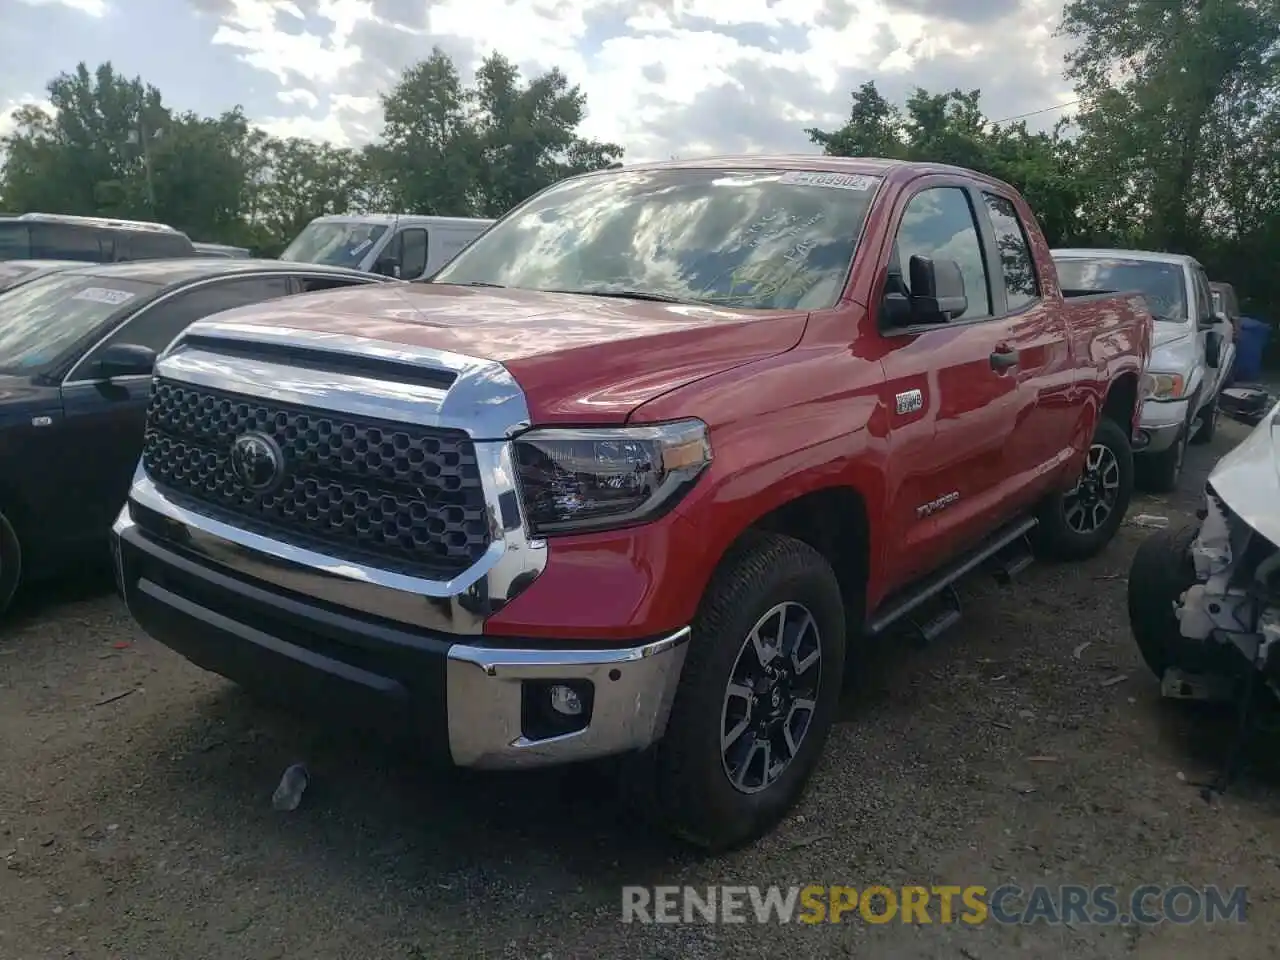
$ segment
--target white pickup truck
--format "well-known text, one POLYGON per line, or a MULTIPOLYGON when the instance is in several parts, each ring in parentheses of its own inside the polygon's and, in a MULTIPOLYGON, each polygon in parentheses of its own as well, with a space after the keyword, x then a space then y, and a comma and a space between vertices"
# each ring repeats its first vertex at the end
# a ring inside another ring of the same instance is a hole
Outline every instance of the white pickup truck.
POLYGON ((1187 443, 1207 443, 1215 433, 1221 392, 1228 381, 1235 357, 1234 330, 1226 315, 1215 310, 1209 282, 1201 264, 1191 256, 1159 252, 1105 249, 1059 249, 1051 251, 1064 293, 1140 291, 1156 321, 1152 353, 1147 372, 1147 387, 1138 434, 1132 439, 1139 482, 1149 490, 1161 492, 1177 488, 1187 443))

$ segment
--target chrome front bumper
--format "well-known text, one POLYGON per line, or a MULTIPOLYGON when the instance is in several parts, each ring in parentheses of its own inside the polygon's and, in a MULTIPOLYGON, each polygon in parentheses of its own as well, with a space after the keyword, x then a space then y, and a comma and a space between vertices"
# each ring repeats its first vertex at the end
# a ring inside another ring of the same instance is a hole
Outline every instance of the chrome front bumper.
POLYGON ((1158 454, 1172 447, 1187 421, 1188 411, 1188 401, 1156 401, 1148 400, 1143 405, 1134 450, 1135 454, 1158 454))
POLYGON ((542 650, 498 649, 459 645, 448 651, 447 691, 450 754, 459 766, 498 769, 551 765, 615 755, 645 748, 663 736, 683 664, 691 629, 686 627, 656 641, 620 650, 542 650), (526 685, 529 681, 558 682, 573 680, 590 683, 595 694, 591 722, 580 731, 540 740, 529 740, 522 731, 522 714, 526 685))
POLYGON ((147 633, 201 667, 243 684, 318 702, 330 716, 347 714, 362 721, 377 713, 399 729, 434 742, 456 765, 488 769, 528 768, 600 758, 643 749, 663 736, 686 655, 689 627, 624 648, 537 644, 490 646, 477 637, 420 628, 402 629, 349 608, 319 603, 285 587, 290 571, 274 562, 274 579, 245 578, 243 568, 221 565, 139 527, 126 506, 113 526, 112 543, 118 585, 133 616, 147 633), (580 727, 550 735, 530 718, 532 709, 543 709, 551 684, 587 692, 580 727))

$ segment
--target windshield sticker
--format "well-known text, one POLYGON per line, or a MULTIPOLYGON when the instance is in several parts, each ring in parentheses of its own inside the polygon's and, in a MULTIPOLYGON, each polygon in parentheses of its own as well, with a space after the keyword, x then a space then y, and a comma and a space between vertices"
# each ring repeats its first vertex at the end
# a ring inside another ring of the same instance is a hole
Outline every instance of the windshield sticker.
POLYGON ((782 176, 778 182, 785 184, 819 186, 861 192, 869 192, 879 184, 879 178, 870 176, 814 172, 810 171, 793 171, 782 176))
POLYGON ((820 212, 806 219, 801 218, 784 211, 777 211, 762 216, 744 232, 749 236, 744 245, 748 247, 758 247, 762 243, 781 239, 811 227, 824 219, 824 214, 820 212))
POLYGON ((816 284, 817 274, 801 265, 793 267, 780 263, 766 261, 740 265, 729 274, 727 291, 714 293, 712 298, 717 302, 732 304, 769 300, 785 292, 802 292, 816 284))
POLYGON ((121 305, 136 296, 131 292, 101 287, 89 287, 75 294, 71 299, 89 301, 111 305, 121 305))
POLYGON ((367 238, 354 247, 350 251, 352 255, 359 254, 372 245, 372 240, 367 238))

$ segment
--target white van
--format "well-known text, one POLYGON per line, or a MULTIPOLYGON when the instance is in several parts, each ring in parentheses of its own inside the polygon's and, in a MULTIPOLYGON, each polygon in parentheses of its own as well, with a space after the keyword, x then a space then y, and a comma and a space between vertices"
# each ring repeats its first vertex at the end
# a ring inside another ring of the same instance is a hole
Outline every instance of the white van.
POLYGON ((281 260, 341 266, 405 280, 414 280, 434 274, 495 221, 483 219, 397 214, 324 215, 309 223, 280 256, 281 260))

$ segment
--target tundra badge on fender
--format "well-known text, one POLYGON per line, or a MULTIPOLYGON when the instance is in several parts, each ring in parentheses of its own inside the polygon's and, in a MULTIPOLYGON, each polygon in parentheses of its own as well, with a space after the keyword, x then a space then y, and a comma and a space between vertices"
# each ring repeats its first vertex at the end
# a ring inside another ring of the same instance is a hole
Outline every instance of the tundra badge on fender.
POLYGON ((923 519, 943 509, 957 501, 960 497, 959 491, 953 491, 922 505, 916 508, 918 518, 923 519))

